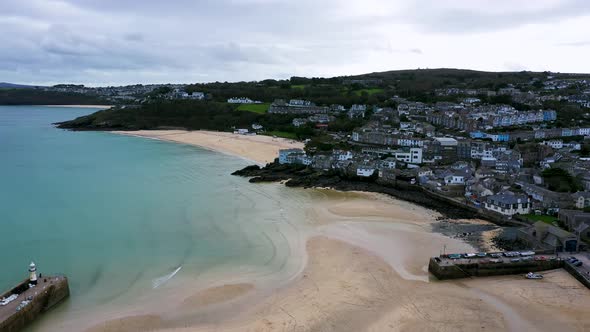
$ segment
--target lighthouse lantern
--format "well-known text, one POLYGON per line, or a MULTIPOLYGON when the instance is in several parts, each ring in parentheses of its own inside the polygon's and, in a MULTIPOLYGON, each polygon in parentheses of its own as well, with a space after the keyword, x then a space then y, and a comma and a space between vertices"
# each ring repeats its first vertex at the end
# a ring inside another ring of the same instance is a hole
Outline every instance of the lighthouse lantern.
POLYGON ((30 276, 29 281, 30 284, 35 285, 37 284, 37 277, 36 270, 36 266, 34 262, 31 262, 30 266, 29 267, 30 276))

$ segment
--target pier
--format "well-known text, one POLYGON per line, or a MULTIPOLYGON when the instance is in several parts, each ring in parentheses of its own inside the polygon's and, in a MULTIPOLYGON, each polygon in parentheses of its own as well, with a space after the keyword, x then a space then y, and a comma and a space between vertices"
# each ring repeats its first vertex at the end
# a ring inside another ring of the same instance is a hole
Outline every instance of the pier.
POLYGON ((438 257, 431 257, 429 264, 429 272, 441 280, 472 277, 491 276, 514 274, 525 274, 529 272, 536 272, 560 268, 564 266, 564 261, 560 258, 553 254, 548 254, 509 252, 503 252, 499 253, 463 254, 458 254, 442 255, 438 257))
MULTIPOLYGON (((0 331, 5 332, 12 332, 19 331, 37 318, 42 313, 50 309, 69 296, 69 287, 67 278, 64 276, 44 276, 37 278, 35 269, 31 271, 31 275, 28 279, 24 280, 11 289, 1 294, 0 299, 5 301, 0 304, 0 331)), ((30 265, 35 268, 33 264, 30 265)))

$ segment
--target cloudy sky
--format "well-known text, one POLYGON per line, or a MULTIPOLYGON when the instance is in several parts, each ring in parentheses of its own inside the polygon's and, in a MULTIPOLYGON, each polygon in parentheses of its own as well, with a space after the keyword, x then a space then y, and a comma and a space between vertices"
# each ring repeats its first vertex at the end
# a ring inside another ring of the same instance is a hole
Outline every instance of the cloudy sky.
POLYGON ((573 72, 590 72, 590 0, 580 0, 285 0, 0 0, 0 81, 35 84, 78 83, 97 85, 148 83, 258 80, 268 78, 287 78, 291 76, 332 76, 400 69, 453 67, 496 71, 523 70, 573 72))

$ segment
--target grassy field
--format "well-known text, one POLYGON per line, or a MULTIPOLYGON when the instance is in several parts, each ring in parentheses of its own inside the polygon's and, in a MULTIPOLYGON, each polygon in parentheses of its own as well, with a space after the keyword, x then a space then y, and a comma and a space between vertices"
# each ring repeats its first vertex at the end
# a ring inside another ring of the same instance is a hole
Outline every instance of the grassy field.
POLYGON ((544 215, 540 215, 528 214, 530 215, 526 215, 522 216, 525 217, 530 220, 537 221, 541 221, 545 223, 553 225, 554 222, 557 223, 558 218, 552 216, 544 215))
POLYGON ((297 138, 295 134, 295 133, 279 131, 267 131, 269 132, 265 132, 264 135, 282 137, 280 138, 295 139, 297 138))
POLYGON ((304 84, 300 85, 291 85, 291 88, 294 89, 304 89, 308 86, 304 84))
POLYGON ((384 90, 380 88, 373 88, 369 89, 363 89, 354 91, 354 95, 355 93, 358 97, 359 96, 363 93, 361 92, 365 92, 369 95, 377 94, 378 93, 382 93, 384 90))
POLYGON ((265 103, 261 103, 263 104, 242 104, 235 110, 242 111, 247 111, 262 114, 266 113, 270 105, 271 104, 265 103))

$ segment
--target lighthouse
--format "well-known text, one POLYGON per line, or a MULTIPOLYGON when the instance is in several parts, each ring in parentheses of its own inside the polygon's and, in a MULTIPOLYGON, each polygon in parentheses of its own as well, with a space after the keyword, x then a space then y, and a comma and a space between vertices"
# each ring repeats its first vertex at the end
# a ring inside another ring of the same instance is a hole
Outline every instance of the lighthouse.
POLYGON ((35 285, 37 284, 37 277, 36 270, 36 266, 34 262, 31 262, 30 266, 29 267, 30 276, 29 281, 30 284, 35 285))

